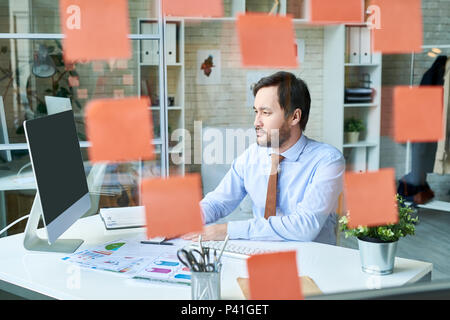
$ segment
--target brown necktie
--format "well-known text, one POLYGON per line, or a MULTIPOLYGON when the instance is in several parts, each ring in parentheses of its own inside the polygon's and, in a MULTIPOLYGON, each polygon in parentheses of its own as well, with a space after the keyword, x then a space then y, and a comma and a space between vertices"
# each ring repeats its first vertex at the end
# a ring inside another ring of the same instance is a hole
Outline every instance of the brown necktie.
POLYGON ((272 163, 271 168, 268 184, 266 201, 265 212, 265 218, 267 219, 271 216, 275 216, 276 214, 277 187, 278 173, 278 165, 284 158, 283 156, 278 154, 272 153, 271 156, 272 163))

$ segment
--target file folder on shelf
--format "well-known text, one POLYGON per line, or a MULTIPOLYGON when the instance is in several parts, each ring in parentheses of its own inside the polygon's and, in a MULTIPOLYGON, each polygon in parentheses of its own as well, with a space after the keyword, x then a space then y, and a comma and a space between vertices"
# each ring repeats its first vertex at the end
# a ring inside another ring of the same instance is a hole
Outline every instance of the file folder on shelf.
POLYGON ((360 49, 361 51, 360 44, 360 27, 348 27, 348 38, 349 60, 348 62, 352 64, 359 64, 360 62, 360 49))
POLYGON ((370 64, 372 63, 371 44, 371 31, 366 27, 361 27, 360 30, 360 63, 363 64, 370 64))

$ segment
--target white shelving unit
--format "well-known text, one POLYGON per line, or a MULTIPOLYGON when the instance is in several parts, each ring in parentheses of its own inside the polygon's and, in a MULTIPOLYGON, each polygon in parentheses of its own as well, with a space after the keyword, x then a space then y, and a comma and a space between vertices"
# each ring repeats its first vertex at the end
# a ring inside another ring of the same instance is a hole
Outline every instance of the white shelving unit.
MULTIPOLYGON (((259 11, 261 5, 267 9, 266 13, 268 13, 273 6, 276 1, 270 0, 247 1, 245 0, 230 0, 230 13, 231 17, 236 17, 238 13, 248 11, 252 12, 259 11)), ((292 12, 289 12, 290 8, 290 4, 294 4, 295 8, 301 10, 302 14, 302 19, 307 19, 307 15, 309 4, 309 0, 279 0, 277 13, 281 15, 285 15, 287 13, 294 14, 294 18, 300 18, 295 16, 296 14, 292 12)))
POLYGON ((372 54, 370 63, 348 63, 347 34, 346 29, 350 26, 338 25, 338 26, 324 26, 324 118, 323 122, 324 134, 324 142, 331 144, 343 152, 346 162, 347 171, 365 172, 379 169, 380 145, 381 75, 382 63, 381 54, 372 54), (375 90, 371 103, 345 103, 345 88, 362 87, 358 82, 364 74, 368 74, 371 82, 370 87, 375 90), (365 130, 361 133, 360 140, 356 143, 345 143, 344 138, 344 121, 352 116, 364 121, 365 130))
MULTIPOLYGON (((165 75, 164 83, 166 84, 168 101, 161 107, 161 100, 159 96, 160 91, 158 78, 159 76, 159 52, 158 41, 152 40, 143 40, 139 41, 138 50, 138 94, 141 96, 150 96, 153 106, 149 106, 152 112, 155 130, 154 134, 156 139, 160 142, 156 150, 157 155, 161 161, 161 167, 165 175, 185 175, 185 166, 184 161, 180 161, 185 155, 184 135, 180 141, 171 141, 172 132, 177 129, 184 129, 185 110, 184 41, 184 19, 167 19, 164 27, 166 52, 164 73, 165 75), (166 154, 162 155, 160 150, 167 150, 166 154), (161 130, 165 130, 165 134, 161 135, 161 130)), ((140 34, 158 33, 158 21, 150 19, 138 19, 138 29, 140 34)))

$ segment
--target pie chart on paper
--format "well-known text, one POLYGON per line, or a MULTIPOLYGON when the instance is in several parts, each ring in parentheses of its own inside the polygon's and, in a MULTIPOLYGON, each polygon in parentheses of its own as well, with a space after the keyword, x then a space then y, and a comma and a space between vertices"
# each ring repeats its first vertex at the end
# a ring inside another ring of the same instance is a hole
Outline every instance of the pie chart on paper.
POLYGON ((114 243, 106 245, 105 248, 107 250, 115 251, 125 244, 124 242, 119 242, 121 243, 114 243))

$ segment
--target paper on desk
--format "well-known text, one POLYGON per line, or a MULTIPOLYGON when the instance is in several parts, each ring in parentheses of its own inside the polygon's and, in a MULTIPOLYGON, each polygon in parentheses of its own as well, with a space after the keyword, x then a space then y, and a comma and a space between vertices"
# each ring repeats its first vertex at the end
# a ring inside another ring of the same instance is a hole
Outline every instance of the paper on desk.
POLYGON ((140 244, 141 237, 137 237, 133 239, 121 239, 109 242, 97 247, 80 251, 63 258, 62 260, 79 265, 81 267, 98 270, 109 271, 129 277, 134 277, 162 281, 186 283, 190 283, 190 273, 178 260, 176 253, 178 249, 186 245, 191 242, 180 239, 169 240, 175 244, 170 246, 162 245, 140 244))
POLYGON ((100 215, 105 224, 105 227, 108 229, 123 228, 132 227, 143 227, 146 225, 145 220, 145 208, 142 206, 135 206, 131 207, 109 208, 100 208, 100 215))

